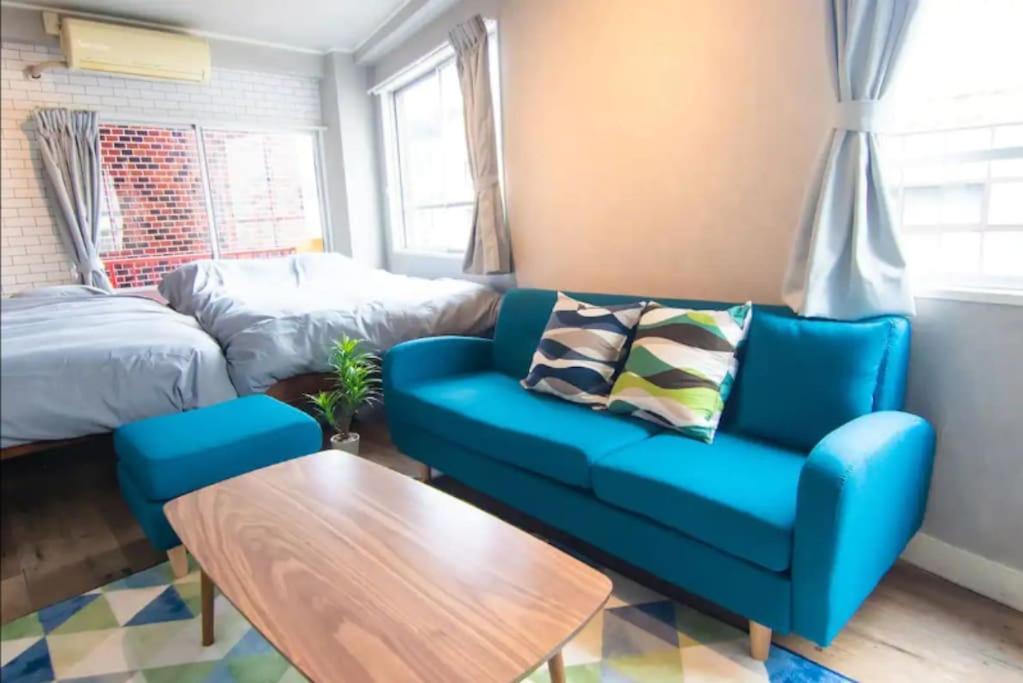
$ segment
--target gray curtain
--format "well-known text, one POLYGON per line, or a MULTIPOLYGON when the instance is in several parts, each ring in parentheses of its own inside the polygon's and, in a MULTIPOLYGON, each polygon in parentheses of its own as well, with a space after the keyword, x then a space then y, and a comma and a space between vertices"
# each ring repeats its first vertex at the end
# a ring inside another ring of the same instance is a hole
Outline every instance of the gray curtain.
POLYGON ((915 309, 890 204, 881 175, 876 133, 882 120, 880 103, 890 82, 912 18, 917 8, 917 0, 832 0, 831 26, 838 94, 835 127, 823 172, 814 180, 783 284, 783 300, 800 315, 844 319, 855 319, 887 313, 914 315, 915 309))
POLYGON ((450 31, 449 39, 457 54, 457 65, 464 106, 464 113, 469 162, 475 190, 475 204, 471 235, 463 264, 463 271, 472 274, 498 274, 512 272, 510 244, 499 180, 498 150, 489 66, 488 37, 483 18, 477 15, 450 31))
POLYGON ((112 289, 97 250, 101 201, 101 183, 98 119, 96 112, 72 111, 64 109, 40 109, 34 114, 43 166, 58 206, 58 219, 61 224, 61 235, 73 261, 81 283, 108 290, 112 289))

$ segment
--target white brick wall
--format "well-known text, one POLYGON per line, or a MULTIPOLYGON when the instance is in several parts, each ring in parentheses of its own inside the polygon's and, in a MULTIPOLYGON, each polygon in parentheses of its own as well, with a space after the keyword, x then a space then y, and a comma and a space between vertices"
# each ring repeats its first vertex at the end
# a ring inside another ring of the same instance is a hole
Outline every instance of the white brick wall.
POLYGON ((58 49, 6 41, 0 43, 0 287, 3 295, 38 286, 72 282, 70 263, 57 233, 55 219, 45 195, 42 171, 30 116, 35 107, 62 107, 97 110, 101 115, 172 119, 211 123, 319 125, 321 121, 319 82, 314 78, 214 68, 211 82, 206 85, 168 83, 55 70, 34 81, 23 74, 29 64, 61 58, 58 49))

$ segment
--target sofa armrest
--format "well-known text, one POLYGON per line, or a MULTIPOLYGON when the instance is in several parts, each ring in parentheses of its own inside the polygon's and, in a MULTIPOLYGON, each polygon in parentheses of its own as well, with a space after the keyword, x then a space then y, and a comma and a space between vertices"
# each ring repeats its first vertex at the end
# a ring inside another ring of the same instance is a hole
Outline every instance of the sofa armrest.
POLYGON ((447 376, 491 369, 493 365, 492 340, 474 337, 448 336, 413 340, 396 345, 383 356, 383 375, 385 394, 392 388, 404 388, 420 382, 447 376))
POLYGON ((884 411, 860 417, 827 434, 810 453, 799 480, 792 562, 793 630, 823 645, 827 645, 878 583, 922 524, 932 469, 935 440, 934 430, 924 419, 904 412, 884 411))

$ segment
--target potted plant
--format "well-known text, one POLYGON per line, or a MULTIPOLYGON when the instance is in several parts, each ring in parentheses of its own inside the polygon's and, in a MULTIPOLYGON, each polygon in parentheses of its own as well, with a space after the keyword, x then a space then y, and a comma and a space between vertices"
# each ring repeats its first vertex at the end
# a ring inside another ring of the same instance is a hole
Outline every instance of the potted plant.
POLYGON ((332 376, 332 390, 306 395, 317 412, 333 431, 330 441, 332 448, 358 455, 360 438, 358 433, 351 430, 352 422, 357 410, 365 406, 371 406, 380 402, 381 398, 379 371, 379 357, 363 349, 362 341, 345 336, 333 343, 328 361, 332 376))

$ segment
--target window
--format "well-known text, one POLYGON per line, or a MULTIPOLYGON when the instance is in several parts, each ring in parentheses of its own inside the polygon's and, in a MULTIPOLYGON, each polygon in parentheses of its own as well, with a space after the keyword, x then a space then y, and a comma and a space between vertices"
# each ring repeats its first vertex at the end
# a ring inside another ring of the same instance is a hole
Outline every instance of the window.
POLYGON ((190 261, 212 257, 211 233, 205 205, 197 135, 193 129, 186 129, 101 125, 100 140, 104 189, 99 251, 114 287, 146 286, 158 283, 162 274, 190 261))
MULTIPOLYGON (((412 67, 374 90, 380 94, 389 206, 390 238, 392 251, 456 255, 464 252, 468 243, 473 215, 475 197, 466 145, 462 96, 454 53, 450 46, 445 46, 412 67)), ((490 73, 493 96, 499 101, 497 42, 493 26, 489 26, 490 73)), ((500 107, 495 107, 495 115, 500 116, 500 107)))
POLYGON ((246 257, 268 253, 291 253, 295 251, 323 251, 323 237, 315 161, 315 138, 310 134, 252 132, 204 129, 203 134, 220 256, 224 258, 246 257))
POLYGON ((101 125, 100 134, 103 187, 99 248, 109 277, 116 288, 156 285, 164 273, 194 260, 208 258, 272 257, 310 250, 323 251, 323 225, 318 178, 317 141, 314 133, 302 131, 264 132, 206 129, 197 126, 101 125))
POLYGON ((886 180, 891 182, 903 243, 913 278, 926 288, 1023 290, 1023 67, 1023 41, 1018 40, 1018 29, 1023 23, 1023 4, 1015 0, 988 0, 982 3, 962 3, 955 0, 931 0, 921 4, 892 95, 900 129, 912 132, 882 137, 886 180))
POLYGON ((461 95, 455 63, 453 56, 411 83, 396 90, 393 94, 399 180, 401 191, 401 245, 407 250, 435 252, 462 252, 468 242, 474 203, 474 191, 468 162, 461 95))

